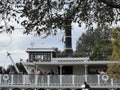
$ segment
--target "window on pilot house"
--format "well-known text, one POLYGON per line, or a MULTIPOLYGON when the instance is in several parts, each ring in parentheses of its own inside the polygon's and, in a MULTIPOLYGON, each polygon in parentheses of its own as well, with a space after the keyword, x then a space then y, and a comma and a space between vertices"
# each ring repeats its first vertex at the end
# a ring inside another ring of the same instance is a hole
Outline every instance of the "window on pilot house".
POLYGON ((31 61, 50 61, 51 59, 51 55, 47 53, 34 53, 30 55, 31 61))

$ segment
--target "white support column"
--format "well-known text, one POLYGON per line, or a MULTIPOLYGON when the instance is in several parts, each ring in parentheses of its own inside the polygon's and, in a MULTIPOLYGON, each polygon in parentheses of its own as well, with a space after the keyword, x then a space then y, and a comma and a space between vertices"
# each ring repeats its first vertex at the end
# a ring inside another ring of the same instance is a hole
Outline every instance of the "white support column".
POLYGON ((113 79, 112 77, 111 80, 111 85, 114 86, 113 79))
POLYGON ((87 75, 87 65, 85 65, 85 75, 87 75))
POLYGON ((63 65, 58 66, 60 67, 60 75, 62 75, 62 67, 63 65))
POLYGON ((9 88, 9 90, 12 90, 12 88, 9 88))
POLYGON ((34 90, 37 90, 37 88, 34 88, 34 90))
MULTIPOLYGON (((51 53, 51 58, 53 58, 53 53, 51 53)), ((50 58, 50 60, 51 60, 51 59, 50 58)))
POLYGON ((100 75, 97 75, 98 81, 98 85, 100 85, 100 75))
POLYGON ((62 75, 60 75, 60 86, 62 86, 62 75))
MULTIPOLYGON (((2 83, 1 78, 1 74, 0 77, 0 83, 2 83)), ((0 90, 1 90, 1 89, 0 88, 0 90)))
POLYGON ((25 85, 25 75, 23 75, 23 85, 25 85))
POLYGON ((49 87, 50 84, 50 75, 47 75, 47 83, 49 87))
POLYGON ((85 75, 85 82, 87 82, 87 75, 85 75))
POLYGON ((13 75, 11 75, 11 85, 13 85, 13 75))
POLYGON ((73 87, 75 84, 75 77, 76 76, 72 75, 72 81, 73 87))
POLYGON ((35 74, 37 74, 38 70, 37 72, 38 67, 37 66, 37 62, 34 63, 36 63, 35 66, 35 74))
POLYGON ((85 80, 87 83, 87 65, 85 65, 85 80))
MULTIPOLYGON (((60 76, 59 74, 60 80, 60 86, 62 86, 62 69, 63 65, 58 66, 60 67, 60 76)), ((60 87, 60 89, 61 89, 61 88, 60 87)))
POLYGON ((35 78, 35 86, 37 86, 38 80, 38 75, 36 73, 35 78))

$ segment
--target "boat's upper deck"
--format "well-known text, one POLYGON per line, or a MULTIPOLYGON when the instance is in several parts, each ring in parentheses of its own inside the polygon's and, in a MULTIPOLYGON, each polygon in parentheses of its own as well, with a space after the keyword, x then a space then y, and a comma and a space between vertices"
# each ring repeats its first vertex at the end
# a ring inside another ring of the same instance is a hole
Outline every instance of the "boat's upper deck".
POLYGON ((28 53, 29 57, 29 59, 23 64, 27 65, 32 64, 30 65, 34 64, 32 65, 37 64, 47 64, 51 65, 56 64, 56 65, 60 64, 64 65, 69 64, 67 65, 75 64, 73 65, 78 64, 106 64, 104 65, 112 63, 119 63, 116 61, 117 62, 113 62, 109 60, 103 61, 104 60, 99 61, 101 60, 97 61, 92 61, 87 57, 57 57, 56 53, 55 49, 56 50, 55 48, 29 48, 25 51, 28 53))
POLYGON ((27 62, 23 62, 25 66, 26 65, 33 65, 37 64, 42 65, 97 65, 97 64, 101 65, 105 65, 113 63, 116 63, 117 65, 118 61, 112 61, 108 60, 104 61, 103 60, 97 61, 92 61, 88 58, 74 57, 76 58, 68 57, 67 58, 65 57, 61 58, 52 58, 49 60, 35 60, 31 61, 27 60, 27 62))

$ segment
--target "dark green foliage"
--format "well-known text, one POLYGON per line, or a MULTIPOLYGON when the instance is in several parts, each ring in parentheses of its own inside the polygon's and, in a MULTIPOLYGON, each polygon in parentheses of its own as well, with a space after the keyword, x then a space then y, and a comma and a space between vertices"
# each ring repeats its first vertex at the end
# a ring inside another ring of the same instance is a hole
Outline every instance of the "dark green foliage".
POLYGON ((17 66, 20 72, 24 74, 27 74, 27 72, 24 67, 22 63, 16 63, 17 66))
MULTIPOLYGON (((72 22, 78 23, 80 27, 82 23, 85 23, 87 28, 93 27, 93 23, 96 23, 98 27, 99 26, 110 25, 114 22, 116 23, 120 18, 119 14, 120 10, 120 7, 119 0, 18 0, 1 0, 1 2, 0 2, 2 6, 0 12, 3 16, 3 18, 5 18, 9 20, 7 21, 12 20, 9 18, 13 17, 18 24, 19 22, 20 24, 18 16, 25 17, 21 24, 25 27, 25 29, 24 33, 29 34, 32 32, 33 32, 38 35, 41 36, 44 34, 47 36, 51 34, 52 34, 56 35, 58 29, 63 30, 65 29, 65 24, 64 22, 68 19, 72 19, 72 22), (26 17, 26 21, 25 19, 26 17)), ((12 30, 7 30, 10 31, 12 30)))
POLYGON ((99 27, 99 28, 87 30, 86 32, 81 35, 77 42, 76 49, 76 53, 80 56, 85 56, 89 57, 89 56, 93 51, 93 49, 97 42, 103 39, 109 39, 110 37, 109 31, 110 31, 108 27, 103 27, 105 28, 100 27, 102 28, 99 27))
POLYGON ((98 61, 96 60, 100 61, 99 60, 101 61, 102 60, 106 61, 104 60, 110 60, 110 56, 112 55, 112 49, 113 51, 111 40, 104 40, 106 39, 102 40, 98 42, 97 43, 94 48, 93 51, 90 56, 90 59, 93 60, 98 61))
MULTIPOLYGON (((22 63, 16 63, 16 65, 18 69, 21 74, 27 74, 27 73, 22 63)), ((6 69, 9 71, 11 70, 14 71, 17 75, 17 72, 14 66, 15 65, 8 65, 10 66, 6 69)))
MULTIPOLYGON (((26 19, 24 24, 24 20, 22 24, 26 29, 25 33, 29 33, 28 34, 32 31, 36 32, 39 36, 40 35, 44 33, 47 35, 52 34, 56 34, 56 29, 64 30, 65 28, 65 21, 68 19, 72 19, 72 22, 74 22, 79 24, 80 27, 82 22, 86 24, 86 27, 92 27, 94 22, 95 24, 96 22, 97 26, 111 25, 113 21, 117 21, 119 18, 117 15, 119 14, 114 11, 118 10, 119 12, 119 9, 115 9, 112 7, 106 5, 106 2, 104 5, 103 1, 99 0, 72 0, 74 1, 68 0, 70 1, 62 0, 46 0, 48 1, 42 0, 35 0, 31 1, 28 1, 25 6, 23 10, 22 16, 28 17, 28 18, 27 22, 26 19)), ((112 0, 111 1, 112 3, 112 0)))

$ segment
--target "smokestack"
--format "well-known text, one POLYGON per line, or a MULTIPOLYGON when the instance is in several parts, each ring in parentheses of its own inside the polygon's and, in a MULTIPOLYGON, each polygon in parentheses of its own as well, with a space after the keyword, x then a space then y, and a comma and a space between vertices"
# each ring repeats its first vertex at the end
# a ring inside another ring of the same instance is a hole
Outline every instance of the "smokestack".
POLYGON ((72 31, 72 24, 71 26, 72 20, 73 19, 66 19, 65 22, 65 53, 67 57, 71 57, 73 53, 72 44, 72 34, 71 29, 72 31))

